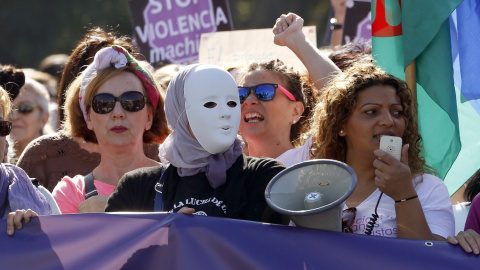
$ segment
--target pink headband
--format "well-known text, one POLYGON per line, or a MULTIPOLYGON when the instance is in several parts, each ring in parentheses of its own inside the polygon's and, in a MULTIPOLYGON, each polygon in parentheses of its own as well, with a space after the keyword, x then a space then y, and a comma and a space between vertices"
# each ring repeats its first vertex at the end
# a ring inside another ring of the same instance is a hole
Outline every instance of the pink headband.
POLYGON ((88 85, 98 71, 113 66, 117 69, 128 65, 132 68, 134 72, 144 85, 146 92, 153 106, 153 113, 154 115, 159 99, 159 92, 155 86, 154 81, 146 71, 135 58, 133 58, 122 46, 112 45, 114 46, 103 48, 97 52, 92 63, 88 66, 84 73, 81 83, 79 94, 79 102, 85 121, 87 118, 87 114, 85 105, 82 101, 85 95, 85 91, 88 85))

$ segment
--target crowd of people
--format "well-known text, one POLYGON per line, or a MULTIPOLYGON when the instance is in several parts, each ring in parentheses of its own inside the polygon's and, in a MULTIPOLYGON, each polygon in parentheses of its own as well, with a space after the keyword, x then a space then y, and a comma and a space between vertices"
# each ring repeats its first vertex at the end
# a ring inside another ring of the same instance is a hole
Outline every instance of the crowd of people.
POLYGON ((20 69, 5 65, 0 68, 0 146, 6 150, 1 166, 0 215, 7 220, 7 234, 13 235, 15 227, 19 229, 37 215, 124 211, 139 212, 165 212, 222 217, 288 225, 290 220, 271 210, 264 199, 265 188, 272 178, 287 167, 312 159, 331 159, 343 162, 356 171, 357 185, 345 204, 345 210, 356 215, 343 231, 377 236, 444 241, 461 245, 466 252, 480 254, 480 216, 479 173, 473 176, 466 191, 466 200, 471 203, 467 215, 455 217, 446 185, 435 174, 435 170, 427 165, 422 154, 422 139, 419 132, 415 99, 405 82, 381 70, 374 62, 368 47, 349 45, 336 49, 328 56, 318 50, 302 33, 303 19, 294 13, 280 15, 273 28, 274 43, 289 48, 302 62, 307 70, 306 74, 287 66, 281 59, 255 62, 232 70, 208 64, 170 65, 156 70, 141 58, 127 37, 118 37, 99 28, 90 29, 63 63, 63 72, 55 91, 48 90, 48 84, 34 79, 20 69), (384 135, 400 137, 403 142, 400 161, 379 149, 380 139, 384 135), (52 92, 58 92, 58 105, 53 111, 49 107, 52 92), (376 229, 367 231, 373 213, 376 229), (41 185, 36 187, 30 179, 35 178, 41 185))

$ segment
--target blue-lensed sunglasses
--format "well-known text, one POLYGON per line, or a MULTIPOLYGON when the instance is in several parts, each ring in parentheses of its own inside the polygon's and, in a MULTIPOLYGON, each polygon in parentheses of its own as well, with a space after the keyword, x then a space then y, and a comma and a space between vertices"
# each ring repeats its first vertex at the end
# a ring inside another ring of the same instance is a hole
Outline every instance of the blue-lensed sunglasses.
POLYGON ((275 96, 276 90, 278 89, 288 97, 291 101, 296 101, 296 98, 287 90, 283 87, 277 84, 269 83, 265 83, 252 86, 239 86, 238 88, 240 100, 240 103, 243 103, 249 95, 251 90, 259 101, 268 101, 272 100, 275 96))

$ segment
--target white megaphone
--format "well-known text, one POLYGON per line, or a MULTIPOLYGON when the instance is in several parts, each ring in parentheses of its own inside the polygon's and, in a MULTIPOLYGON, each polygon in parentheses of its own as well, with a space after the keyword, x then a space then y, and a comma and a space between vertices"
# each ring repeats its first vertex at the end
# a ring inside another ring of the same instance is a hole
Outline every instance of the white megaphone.
POLYGON ((342 214, 346 199, 350 196, 356 187, 357 179, 356 175, 353 169, 345 163, 334 160, 324 159, 317 159, 299 163, 290 167, 276 175, 267 186, 265 193, 266 202, 273 210, 287 216, 299 227, 312 228, 342 232, 342 214))

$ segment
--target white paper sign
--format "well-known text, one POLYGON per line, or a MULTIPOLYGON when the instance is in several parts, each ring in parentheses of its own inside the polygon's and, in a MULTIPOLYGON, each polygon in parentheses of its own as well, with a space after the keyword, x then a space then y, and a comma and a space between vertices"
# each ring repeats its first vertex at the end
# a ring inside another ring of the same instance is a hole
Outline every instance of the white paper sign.
MULTIPOLYGON (((273 31, 271 28, 268 29, 241 30, 210 33, 205 33, 201 35, 199 50, 199 62, 219 65, 228 68, 250 63, 254 61, 258 61, 276 59, 281 59, 287 66, 292 66, 298 71, 303 71, 307 69, 304 66, 292 51, 286 47, 275 45, 273 41, 274 37, 273 31)), ((307 26, 302 29, 312 44, 316 47, 316 31, 315 26, 307 26)))

